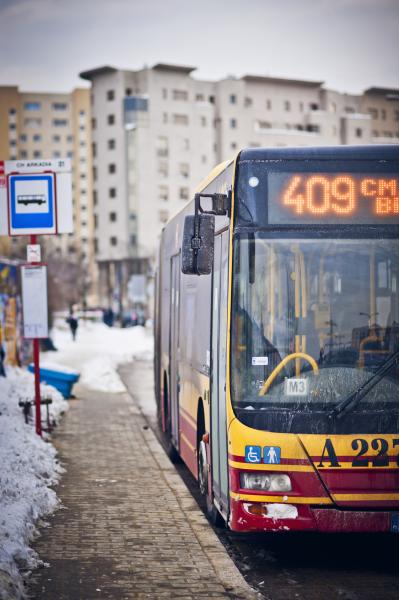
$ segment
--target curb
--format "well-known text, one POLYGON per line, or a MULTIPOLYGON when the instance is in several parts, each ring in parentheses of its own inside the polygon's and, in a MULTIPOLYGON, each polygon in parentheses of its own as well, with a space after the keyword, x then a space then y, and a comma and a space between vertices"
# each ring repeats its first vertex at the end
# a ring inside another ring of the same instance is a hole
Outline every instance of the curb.
POLYGON ((200 509, 156 437, 134 397, 130 392, 126 391, 124 395, 126 400, 130 404, 129 412, 136 417, 140 416, 144 424, 149 427, 142 432, 148 448, 158 465, 166 481, 200 545, 212 566, 221 583, 230 597, 239 600, 260 600, 263 596, 250 587, 230 557, 200 509))

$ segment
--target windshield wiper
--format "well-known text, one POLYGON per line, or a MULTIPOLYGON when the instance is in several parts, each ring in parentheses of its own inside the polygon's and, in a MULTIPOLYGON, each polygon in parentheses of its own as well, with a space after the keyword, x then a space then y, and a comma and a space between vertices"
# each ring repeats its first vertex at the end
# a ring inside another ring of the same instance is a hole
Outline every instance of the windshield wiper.
POLYGON ((335 406, 333 410, 329 413, 329 417, 332 417, 345 414, 347 410, 352 409, 360 402, 363 397, 369 393, 383 378, 388 371, 395 365, 399 358, 399 348, 392 355, 388 357, 371 377, 357 389, 352 392, 335 406))

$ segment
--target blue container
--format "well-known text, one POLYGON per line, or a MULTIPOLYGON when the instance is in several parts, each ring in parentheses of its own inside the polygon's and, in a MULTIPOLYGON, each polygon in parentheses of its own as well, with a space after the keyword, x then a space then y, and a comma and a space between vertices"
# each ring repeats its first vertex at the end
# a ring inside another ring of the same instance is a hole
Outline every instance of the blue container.
MULTIPOLYGON (((66 372, 62 371, 62 367, 58 370, 48 368, 40 368, 40 381, 56 388, 66 399, 71 397, 72 387, 79 379, 80 375, 77 373, 66 372)), ((34 374, 34 367, 33 363, 29 363, 28 370, 34 374)))

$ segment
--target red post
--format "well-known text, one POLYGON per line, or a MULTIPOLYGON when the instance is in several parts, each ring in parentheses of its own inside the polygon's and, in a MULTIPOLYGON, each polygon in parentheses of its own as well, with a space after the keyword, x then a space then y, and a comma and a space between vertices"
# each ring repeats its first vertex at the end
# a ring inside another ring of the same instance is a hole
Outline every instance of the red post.
MULTIPOLYGON (((33 342, 34 373, 35 393, 35 415, 36 433, 42 437, 41 410, 41 403, 40 380, 40 354, 39 339, 34 337, 33 342)), ((30 235, 30 244, 37 244, 36 235, 30 235)))

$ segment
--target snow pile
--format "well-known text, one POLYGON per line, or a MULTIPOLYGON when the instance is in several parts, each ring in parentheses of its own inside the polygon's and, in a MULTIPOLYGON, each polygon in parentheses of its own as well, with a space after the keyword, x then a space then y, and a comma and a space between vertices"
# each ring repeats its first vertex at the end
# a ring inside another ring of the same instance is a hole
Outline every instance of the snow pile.
MULTIPOLYGON (((0 377, 0 563, 0 598, 12 596, 6 574, 10 576, 14 586, 14 593, 18 596, 22 596, 22 579, 18 571, 17 561, 22 561, 28 569, 37 566, 40 562, 37 555, 27 546, 36 532, 35 525, 37 519, 50 513, 57 507, 58 501, 55 492, 49 487, 56 483, 62 470, 57 461, 55 448, 35 434, 34 422, 25 424, 21 409, 18 405, 19 401, 32 400, 34 393, 34 380, 33 375, 21 369, 7 368, 7 378, 0 377)), ((51 397, 50 414, 51 420, 56 420, 69 406, 58 391, 49 386, 41 384, 42 397, 51 397)), ((45 407, 42 407, 42 420, 46 418, 45 407)))
POLYGON ((56 369, 58 364, 63 363, 82 371, 80 382, 92 389, 105 392, 116 393, 125 391, 125 387, 118 375, 116 370, 119 365, 134 360, 151 360, 153 353, 153 343, 152 332, 146 328, 139 326, 121 329, 116 327, 109 327, 101 323, 86 322, 80 319, 76 341, 73 341, 68 327, 63 320, 58 320, 53 333, 53 341, 59 352, 46 352, 46 364, 48 359, 56 369))

